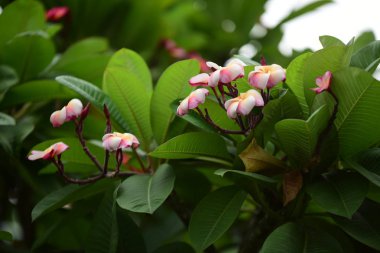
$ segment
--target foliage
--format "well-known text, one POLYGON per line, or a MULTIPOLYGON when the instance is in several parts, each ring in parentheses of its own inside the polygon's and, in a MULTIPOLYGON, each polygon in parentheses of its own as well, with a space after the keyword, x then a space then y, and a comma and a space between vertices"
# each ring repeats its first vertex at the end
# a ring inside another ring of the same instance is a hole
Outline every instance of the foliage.
POLYGON ((262 37, 250 37, 249 33, 264 11, 265 0, 217 1, 99 0, 95 3, 90 0, 45 1, 17 0, 7 1, 0 18, 0 150, 2 161, 0 183, 0 252, 7 252, 344 252, 375 252, 380 250, 380 224, 377 218, 380 200, 380 99, 380 83, 372 76, 380 62, 379 43, 369 31, 346 44, 331 36, 320 36, 322 49, 315 52, 294 52, 291 57, 282 56, 277 47, 283 35, 280 26, 331 1, 316 1, 290 14, 262 37), (223 62, 246 43, 254 45, 259 52, 252 60, 238 55, 228 65, 207 67, 203 58, 223 62), (264 61, 286 65, 286 78, 268 86, 275 76, 267 80, 266 88, 257 87, 253 77, 279 68, 264 61), (49 20, 44 10, 63 4, 68 7, 69 12, 59 19, 49 20), (73 97, 88 102, 73 118, 66 115, 73 97), (51 112, 60 113, 66 112, 59 128, 53 129, 48 119, 51 112), (195 88, 193 77, 207 69, 208 82, 201 88, 195 88), (32 162, 25 159, 30 151, 43 150, 45 161, 32 162), (217 86, 210 85, 213 74, 232 76, 238 67, 240 73, 228 81, 218 77, 217 86), (54 144, 62 142, 70 147, 65 151, 54 150, 54 144), (253 90, 255 95, 253 109, 245 110, 253 90), (323 75, 331 73, 328 80, 322 80, 323 75))

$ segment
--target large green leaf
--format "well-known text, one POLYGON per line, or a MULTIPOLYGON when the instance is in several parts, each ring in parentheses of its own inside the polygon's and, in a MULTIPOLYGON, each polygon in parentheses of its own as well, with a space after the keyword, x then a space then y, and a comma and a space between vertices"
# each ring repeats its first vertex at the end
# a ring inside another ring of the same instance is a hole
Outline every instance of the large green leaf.
POLYGON ((368 181, 354 173, 344 172, 323 175, 321 179, 307 188, 307 191, 311 196, 313 200, 328 212, 348 218, 352 216, 360 206, 364 200, 368 192, 368 181))
POLYGON ((326 128, 330 115, 328 111, 327 106, 323 106, 312 114, 307 121, 296 119, 286 119, 279 122, 275 125, 275 129, 282 148, 289 157, 294 163, 297 167, 301 167, 309 162, 314 153, 315 148, 317 144, 320 133, 326 128))
POLYGON ((305 97, 304 84, 305 61, 313 54, 309 52, 301 55, 294 59, 289 65, 286 71, 286 83, 296 97, 305 117, 309 116, 309 107, 306 101, 305 97))
POLYGON ((342 217, 336 216, 333 217, 336 223, 349 235, 362 243, 379 251, 380 249, 380 222, 378 218, 378 215, 380 211, 379 205, 372 202, 367 202, 360 208, 358 212, 353 215, 352 219, 347 219, 342 217))
POLYGON ((163 163, 153 175, 135 175, 126 179, 119 187, 117 201, 120 207, 135 212, 148 213, 152 214, 164 202, 171 192, 174 186, 175 176, 170 165, 163 163))
POLYGON ((89 234, 86 244, 85 253, 116 253, 118 244, 118 226, 116 212, 117 205, 116 204, 116 192, 114 188, 110 188, 105 194, 100 204, 97 208, 89 234))
POLYGON ((36 204, 32 211, 31 216, 33 221, 39 217, 57 209, 69 203, 75 202, 75 201, 89 197, 104 191, 117 184, 119 181, 112 180, 108 179, 104 179, 92 184, 83 186, 75 185, 68 185, 53 192, 46 196, 36 204))
POLYGON ((332 36, 326 35, 324 36, 320 36, 319 39, 321 43, 324 48, 332 46, 343 46, 345 45, 342 41, 337 38, 336 38, 332 36))
POLYGON ((12 234, 6 231, 0 231, 0 240, 8 241, 12 241, 13 237, 12 234))
POLYGON ((6 92, 13 86, 17 84, 19 81, 18 75, 14 69, 6 65, 0 65, 0 102, 2 101, 5 96, 6 92))
POLYGON ((110 58, 110 49, 106 39, 98 37, 91 37, 77 42, 73 44, 61 55, 56 63, 50 68, 46 74, 50 76, 65 75, 71 75, 86 80, 99 86, 101 86, 104 71, 110 58))
POLYGON ((16 123, 15 119, 11 116, 7 114, 0 112, 0 126, 15 125, 16 125, 16 123))
POLYGON ((338 99, 339 103, 338 111, 336 119, 334 123, 338 130, 340 147, 340 154, 344 157, 348 157, 364 150, 374 144, 380 142, 380 132, 375 130, 380 128, 380 100, 378 99, 380 95, 380 83, 376 80, 368 73, 363 70, 355 68, 346 68, 335 73, 332 84, 332 88, 338 99))
POLYGON ((122 49, 115 54, 111 59, 104 74, 103 86, 103 90, 108 94, 115 104, 128 125, 132 133, 136 135, 145 150, 148 151, 152 136, 152 133, 150 119, 150 94, 147 90, 146 78, 138 76, 143 72, 134 72, 137 67, 141 65, 140 58, 128 51, 123 51, 126 49, 122 49), (131 64, 134 62, 138 62, 135 64, 131 64))
POLYGON ((343 251, 337 240, 326 232, 317 230, 312 228, 303 227, 294 223, 286 223, 273 231, 267 238, 264 243, 260 252, 263 253, 319 253, 321 252, 326 253, 338 253, 343 251))
POLYGON ((167 68, 160 78, 155 88, 151 102, 151 120, 154 136, 159 145, 160 144, 166 141, 170 124, 175 116, 170 107, 173 101, 177 100, 177 99, 186 97, 192 88, 188 83, 189 79, 199 73, 199 63, 195 60, 184 60, 176 63, 167 68))
POLYGON ((62 99, 74 97, 76 93, 52 80, 39 80, 37 81, 32 81, 15 86, 10 89, 9 90, 1 103, 1 107, 8 107, 23 103, 30 102, 39 102, 47 100, 56 99, 62 99))
POLYGON ((363 176, 369 180, 371 182, 378 187, 380 187, 380 148, 373 148, 368 150, 361 154, 358 161, 355 161, 351 160, 345 161, 350 167, 358 172, 363 176))
POLYGON ((200 132, 194 132, 190 133, 186 133, 175 137, 171 139, 159 146, 153 151, 150 154, 151 156, 159 158, 170 159, 181 159, 194 158, 208 160, 218 162, 225 164, 226 162, 228 165, 231 160, 224 141, 219 135, 210 133, 200 132))
POLYGON ((357 51, 352 57, 351 62, 351 66, 360 68, 364 70, 365 69, 369 66, 375 61, 380 58, 380 41, 374 41, 357 51))
POLYGON ((0 17, 0 50, 2 50, 2 47, 10 40, 18 34, 29 31, 33 31, 42 30, 45 25, 45 13, 43 7, 41 3, 37 1, 22 0, 18 0, 13 2, 5 7, 0 17))
POLYGON ((304 90, 306 101, 310 107, 311 106, 316 93, 310 89, 316 87, 316 78, 323 75, 327 71, 334 72, 344 67, 348 66, 350 62, 351 53, 352 46, 332 46, 320 50, 314 53, 306 61, 304 67, 304 90))
POLYGON ((111 115, 116 121, 123 129, 128 131, 130 129, 128 126, 126 120, 122 116, 119 110, 116 106, 111 100, 104 92, 94 85, 90 83, 80 79, 70 76, 57 76, 56 81, 72 90, 73 90, 88 100, 97 107, 102 110, 105 103, 109 110, 111 115))
POLYGON ((240 208, 246 198, 246 194, 238 188, 234 186, 228 186, 219 189, 209 194, 203 199, 201 201, 195 209, 192 215, 189 226, 189 236, 196 249, 203 250, 213 243, 226 232, 233 223, 239 214, 240 208))
POLYGON ((357 36, 356 37, 354 43, 354 47, 353 54, 354 56, 357 52, 357 51, 366 46, 370 43, 376 40, 375 36, 373 32, 374 31, 366 31, 357 36))
POLYGON ((219 169, 214 173, 217 175, 228 178, 234 181, 238 181, 240 179, 244 179, 252 182, 256 182, 269 183, 273 184, 278 183, 278 180, 256 173, 241 171, 235 170, 219 169))
POLYGON ((4 52, 1 57, 1 62, 10 66, 14 68, 18 74, 21 82, 32 79, 37 77, 37 75, 43 71, 48 65, 52 61, 55 54, 55 50, 53 42, 49 39, 42 35, 36 33, 34 34, 25 34, 21 36, 18 36, 6 44, 4 48, 4 52))

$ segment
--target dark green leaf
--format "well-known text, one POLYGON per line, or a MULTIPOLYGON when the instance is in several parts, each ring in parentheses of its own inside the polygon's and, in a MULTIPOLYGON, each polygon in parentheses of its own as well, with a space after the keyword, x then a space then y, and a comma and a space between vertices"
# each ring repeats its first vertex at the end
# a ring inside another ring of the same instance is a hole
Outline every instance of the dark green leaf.
POLYGON ((240 208, 246 198, 246 194, 238 188, 234 186, 228 186, 219 189, 209 194, 203 199, 201 201, 195 209, 192 215, 189 226, 189 236, 196 249, 203 250, 213 243, 226 232, 233 223, 239 214, 240 208))
POLYGON ((342 172, 330 175, 328 174, 324 175, 321 179, 310 186, 307 189, 313 200, 328 212, 348 218, 352 216, 360 206, 366 197, 368 190, 368 181, 354 173, 351 173, 342 171, 342 172), (355 185, 355 187, 351 186, 355 185))
POLYGON ((0 240, 8 241, 12 241, 13 237, 12 234, 6 231, 0 231, 0 240))
POLYGON ((16 124, 15 119, 7 114, 3 113, 0 112, 0 126, 9 125, 14 125, 16 124))
POLYGON ((162 246, 153 252, 154 253, 191 253, 195 253, 194 249, 188 244, 183 242, 176 242, 172 243, 162 246))
POLYGON ((175 176, 171 167, 167 164, 163 164, 157 170, 154 175, 135 175, 124 180, 120 186, 118 191, 117 204, 124 209, 135 212, 148 213, 152 214, 156 209, 162 205, 162 204, 170 194, 174 186, 175 176))

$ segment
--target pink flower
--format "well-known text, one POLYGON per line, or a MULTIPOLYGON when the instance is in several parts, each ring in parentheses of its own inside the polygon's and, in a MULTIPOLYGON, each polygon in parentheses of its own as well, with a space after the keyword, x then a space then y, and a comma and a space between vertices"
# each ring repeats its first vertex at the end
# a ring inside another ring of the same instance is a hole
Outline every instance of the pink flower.
POLYGON ((70 100, 66 107, 66 121, 68 121, 76 118, 80 116, 83 108, 83 104, 82 103, 79 99, 73 99, 71 100, 70 100))
POLYGON ((256 65, 255 70, 250 72, 248 78, 249 83, 254 87, 255 87, 262 90, 266 88, 270 89, 280 82, 284 81, 286 76, 286 72, 281 66, 276 64, 271 64, 273 65, 257 66, 256 65))
POLYGON ((52 145, 43 151, 40 151, 32 150, 30 155, 28 157, 29 160, 34 160, 41 159, 48 160, 53 158, 58 155, 62 153, 69 148, 69 146, 62 142, 59 142, 52 145))
POLYGON ((182 116, 188 113, 188 110, 193 109, 199 106, 199 104, 203 104, 205 101, 207 95, 209 95, 209 91, 208 90, 204 88, 201 88, 194 91, 187 97, 181 102, 177 109, 177 114, 178 116, 182 116))
POLYGON ((67 114, 66 110, 66 106, 60 110, 53 112, 50 117, 50 122, 52 123, 53 127, 60 127, 66 120, 67 114))
POLYGON ((329 71, 327 71, 324 75, 316 78, 316 83, 318 87, 316 88, 312 88, 312 90, 316 92, 318 94, 326 90, 329 90, 330 85, 331 81, 332 73, 329 71))
POLYGON ((53 112, 50 117, 50 122, 52 123, 53 127, 59 127, 65 122, 78 118, 81 114, 83 109, 83 105, 79 99, 71 99, 68 104, 60 110, 53 112))
POLYGON ((226 101, 225 103, 225 107, 227 111, 227 114, 229 118, 235 118, 239 115, 248 115, 252 110, 255 106, 264 106, 264 101, 260 93, 255 90, 251 89, 244 93, 242 93, 237 97, 226 101))
POLYGON ((229 83, 239 78, 244 77, 244 66, 246 66, 247 65, 240 60, 238 59, 233 59, 229 61, 225 67, 221 68, 220 73, 220 79, 219 81, 224 84, 229 83))
POLYGON ((65 6, 61 6, 59 7, 54 7, 50 9, 46 12, 46 20, 51 21, 58 21, 64 17, 69 13, 69 8, 65 6))
POLYGON ((202 73, 193 77, 189 80, 189 84, 192 86, 208 86, 209 81, 210 77, 207 73, 202 73))
POLYGON ((103 146, 106 150, 111 151, 115 151, 119 149, 126 148, 131 148, 129 147, 137 148, 140 144, 138 140, 133 134, 127 133, 123 133, 113 132, 115 133, 105 134, 102 139, 103 145, 103 146))

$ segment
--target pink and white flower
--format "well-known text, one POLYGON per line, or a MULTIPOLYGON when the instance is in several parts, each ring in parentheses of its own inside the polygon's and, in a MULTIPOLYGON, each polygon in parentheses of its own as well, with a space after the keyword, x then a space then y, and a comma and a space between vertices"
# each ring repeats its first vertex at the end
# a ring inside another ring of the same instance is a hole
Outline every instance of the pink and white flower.
POLYGON ((189 80, 189 84, 192 86, 208 86, 210 77, 207 73, 202 73, 193 77, 189 80))
POLYGON ((259 89, 263 90, 266 88, 270 89, 279 83, 285 80, 286 76, 286 71, 281 66, 276 64, 271 64, 273 65, 257 66, 256 65, 255 70, 250 72, 248 78, 250 85, 259 89))
POLYGON ((137 148, 140 144, 137 138, 132 134, 128 133, 123 133, 115 132, 113 133, 105 134, 102 139, 103 145, 104 148, 109 151, 115 151, 119 149, 132 147, 133 148, 137 148))
POLYGON ((251 89, 244 93, 242 93, 237 97, 226 101, 224 105, 227 111, 227 113, 228 117, 233 119, 237 117, 239 115, 248 115, 252 110, 255 106, 264 106, 264 101, 260 93, 255 90, 251 89))
POLYGON ((60 127, 63 123, 77 118, 81 115, 83 108, 82 102, 78 99, 73 99, 69 101, 69 103, 60 110, 58 110, 52 113, 50 117, 50 122, 52 123, 53 127, 60 127))
POLYGON ((316 88, 312 88, 312 90, 316 92, 318 94, 326 90, 329 90, 331 81, 332 73, 330 71, 326 71, 324 75, 316 78, 316 83, 318 87, 316 88))
POLYGON ((195 108, 199 106, 199 104, 203 104, 205 101, 207 95, 209 95, 209 91, 208 90, 204 88, 200 88, 190 93, 190 95, 183 100, 180 104, 177 109, 177 114, 178 116, 182 116, 188 113, 188 111, 195 108))
POLYGON ((48 160, 52 159, 56 156, 59 155, 69 148, 69 146, 62 142, 59 142, 52 145, 43 151, 32 150, 30 155, 28 157, 29 160, 34 160, 41 159, 48 160))
POLYGON ((229 61, 228 61, 225 67, 221 68, 220 73, 220 79, 219 81, 224 84, 229 83, 239 78, 244 77, 244 66, 246 66, 246 64, 240 60, 238 59, 233 59, 229 61))

